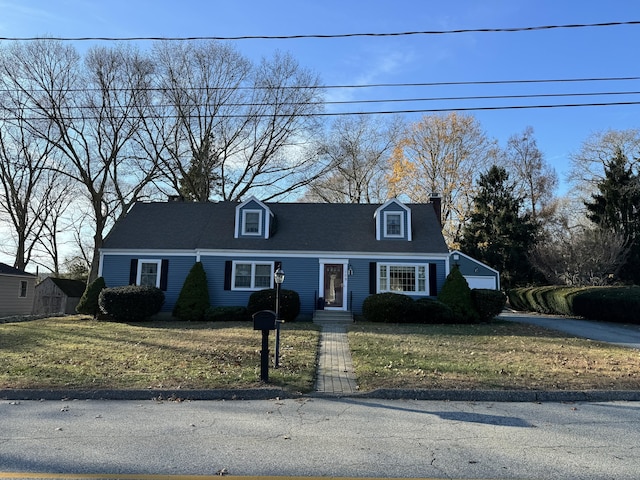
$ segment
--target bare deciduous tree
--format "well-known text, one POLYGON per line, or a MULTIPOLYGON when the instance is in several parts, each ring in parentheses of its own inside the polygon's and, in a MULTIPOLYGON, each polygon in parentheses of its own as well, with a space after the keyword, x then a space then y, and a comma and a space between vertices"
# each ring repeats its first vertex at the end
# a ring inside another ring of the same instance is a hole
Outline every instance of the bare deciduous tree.
POLYGON ((555 208, 554 191, 558 184, 558 177, 555 171, 544 159, 542 152, 538 149, 534 134, 533 128, 529 126, 520 134, 512 135, 508 140, 505 152, 505 166, 509 172, 511 178, 517 186, 517 195, 523 198, 525 207, 531 214, 533 220, 541 220, 548 219, 553 213, 555 208))
POLYGON ((447 115, 433 115, 427 116, 409 126, 395 153, 390 184, 394 195, 406 195, 413 202, 428 201, 433 193, 439 193, 442 197, 442 209, 443 231, 446 240, 450 247, 455 246, 462 227, 471 213, 477 180, 480 173, 488 169, 491 164, 495 163, 497 148, 494 141, 489 140, 475 117, 468 115, 461 115, 454 112, 447 115))
POLYGON ((402 125, 398 117, 387 121, 365 115, 352 117, 342 117, 335 121, 329 134, 320 147, 321 155, 327 157, 329 168, 324 175, 313 181, 305 195, 305 200, 335 203, 362 203, 383 202, 389 198, 387 181, 390 171, 390 157, 399 138, 402 125))

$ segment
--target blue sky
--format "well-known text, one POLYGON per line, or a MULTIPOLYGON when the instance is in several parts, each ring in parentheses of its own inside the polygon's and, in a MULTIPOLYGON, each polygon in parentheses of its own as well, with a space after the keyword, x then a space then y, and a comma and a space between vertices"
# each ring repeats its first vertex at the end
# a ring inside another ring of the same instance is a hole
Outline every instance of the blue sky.
MULTIPOLYGON (((0 37, 54 36, 59 37, 165 37, 373 33, 515 27, 633 21, 640 20, 640 2, 633 0, 441 0, 321 0, 209 0, 127 0, 93 1, 85 0, 0 0, 0 37)), ((244 40, 232 42, 242 53, 255 60, 279 50, 290 52, 302 65, 316 71, 325 85, 390 83, 465 82, 509 80, 618 77, 640 77, 637 48, 640 43, 640 25, 505 33, 479 33, 326 39, 270 40, 244 40)), ((640 105, 620 106, 513 110, 473 112, 489 136, 497 139, 503 147, 510 136, 532 126, 541 151, 563 179, 569 165, 569 157, 591 133, 611 129, 640 128, 640 105)), ((575 84, 486 85, 407 88, 330 90, 328 100, 368 100, 373 99, 629 91, 640 91, 640 81, 575 84)), ((421 102, 331 107, 326 111, 358 111, 372 108, 381 110, 614 101, 640 101, 640 95, 632 96, 515 100, 421 102)), ((139 48, 147 48, 152 43, 140 41, 139 48)), ((90 43, 79 42, 80 50, 90 43)))

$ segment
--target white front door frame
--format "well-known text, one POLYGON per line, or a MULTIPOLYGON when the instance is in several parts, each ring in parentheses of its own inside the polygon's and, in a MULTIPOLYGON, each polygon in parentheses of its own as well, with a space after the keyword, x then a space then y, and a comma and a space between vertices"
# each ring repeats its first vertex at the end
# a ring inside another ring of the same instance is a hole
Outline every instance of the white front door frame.
POLYGON ((342 306, 337 307, 333 307, 325 305, 325 310, 347 311, 348 309, 347 301, 348 281, 348 270, 349 260, 343 258, 339 259, 321 258, 319 261, 319 297, 324 298, 325 294, 325 265, 342 265, 342 269, 343 273, 342 278, 342 306))

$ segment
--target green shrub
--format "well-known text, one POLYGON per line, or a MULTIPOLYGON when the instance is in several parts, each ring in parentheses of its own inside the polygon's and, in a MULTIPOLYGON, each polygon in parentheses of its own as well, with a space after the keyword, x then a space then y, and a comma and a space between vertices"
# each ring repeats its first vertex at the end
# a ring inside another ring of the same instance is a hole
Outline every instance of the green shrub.
POLYGON ((180 320, 187 321, 197 321, 204 320, 205 313, 210 306, 209 295, 206 274, 201 262, 196 262, 191 269, 185 280, 182 288, 173 310, 173 316, 180 320))
POLYGON ((560 286, 543 286, 541 287, 531 287, 512 289, 507 292, 510 306, 516 310, 533 311, 546 314, 567 315, 576 315, 573 304, 576 296, 582 292, 589 291, 600 287, 582 287, 560 286))
POLYGON ((133 322, 146 320, 151 316, 159 312, 161 307, 164 302, 164 293, 159 289, 155 287, 130 285, 121 287, 107 288, 101 291, 99 298, 100 311, 118 321, 129 321, 133 322))
POLYGON ((479 317, 473 305, 471 297, 471 291, 466 280, 460 272, 458 267, 454 266, 446 279, 438 296, 438 300, 450 307, 455 317, 457 322, 472 323, 479 321, 479 317))
POLYGON ((101 291, 106 288, 106 285, 103 277, 99 277, 89 284, 88 284, 76 307, 76 311, 81 314, 92 315, 95 319, 100 312, 99 303, 99 296, 101 291))
POLYGON ((502 312, 506 304, 506 297, 500 290, 484 289, 471 289, 471 298, 475 309, 481 322, 489 322, 502 312))
POLYGON ((394 323, 408 323, 412 322, 415 316, 414 302, 412 298, 406 295, 387 292, 388 293, 372 294, 364 300, 362 309, 364 317, 369 321, 373 322, 394 323))
POLYGON ((246 306, 219 306, 217 307, 211 307, 207 309, 204 315, 204 319, 207 321, 251 321, 252 319, 246 306))
POLYGON ((429 298, 419 298, 414 303, 414 309, 413 320, 415 323, 428 324, 433 324, 452 323, 456 320, 453 312, 449 306, 435 299, 429 298))
MULTIPOLYGON (((281 289, 280 294, 280 318, 286 322, 294 322, 300 312, 300 301, 298 293, 292 290, 281 289)), ((270 310, 275 311, 276 307, 276 289, 267 289, 255 292, 250 296, 247 308, 250 315, 263 310, 270 310)))
POLYGON ((632 287, 603 287, 587 289, 576 295, 573 300, 574 313, 589 319, 603 321, 629 323, 640 324, 640 287, 634 286, 632 287))

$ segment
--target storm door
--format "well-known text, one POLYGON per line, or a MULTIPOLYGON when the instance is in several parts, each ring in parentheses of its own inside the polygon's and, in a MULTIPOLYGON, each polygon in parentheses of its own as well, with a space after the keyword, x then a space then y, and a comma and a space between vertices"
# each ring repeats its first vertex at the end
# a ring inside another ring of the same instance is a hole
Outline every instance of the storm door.
POLYGON ((324 294, 325 306, 331 308, 339 308, 343 307, 343 289, 344 287, 343 282, 344 264, 324 264, 324 294))

